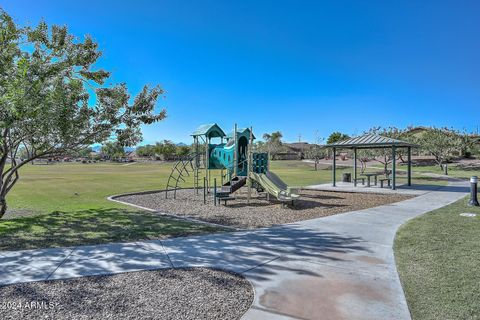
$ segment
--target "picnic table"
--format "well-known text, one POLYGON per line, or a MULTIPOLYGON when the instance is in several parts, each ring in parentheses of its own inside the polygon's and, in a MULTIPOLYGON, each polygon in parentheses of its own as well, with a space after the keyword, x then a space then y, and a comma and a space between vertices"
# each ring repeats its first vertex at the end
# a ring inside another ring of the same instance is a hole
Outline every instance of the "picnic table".
POLYGON ((382 175, 382 173, 364 173, 363 175, 367 177, 367 187, 370 187, 371 185, 371 177, 374 177, 374 185, 377 185, 377 180, 379 175, 382 175))

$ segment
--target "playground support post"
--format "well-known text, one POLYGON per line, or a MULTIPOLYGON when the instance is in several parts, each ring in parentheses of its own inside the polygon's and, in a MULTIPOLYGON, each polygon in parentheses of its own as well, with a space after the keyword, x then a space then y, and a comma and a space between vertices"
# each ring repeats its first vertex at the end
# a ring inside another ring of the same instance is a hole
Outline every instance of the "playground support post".
POLYGON ((210 137, 206 136, 205 143, 205 169, 206 185, 207 191, 208 193, 209 185, 209 146, 209 138, 210 137))
POLYGON ((206 203, 206 177, 204 177, 203 182, 203 199, 205 205, 206 203))
POLYGON ((247 170, 247 177, 248 189, 247 204, 249 204, 251 199, 251 195, 252 183, 250 176, 250 174, 252 166, 252 158, 253 138, 253 129, 254 128, 250 127, 250 133, 248 149, 248 153, 247 170))
POLYGON ((194 136, 194 154, 195 152, 194 161, 194 191, 198 196, 199 169, 200 163, 200 159, 198 141, 198 137, 194 136))
POLYGON ((216 206, 217 200, 217 182, 216 180, 218 179, 214 178, 214 206, 216 206))
POLYGON ((234 153, 233 166, 234 166, 233 170, 234 176, 237 176, 237 170, 238 154, 238 150, 237 131, 237 125, 235 122, 234 127, 234 131, 233 135, 234 141, 234 153))

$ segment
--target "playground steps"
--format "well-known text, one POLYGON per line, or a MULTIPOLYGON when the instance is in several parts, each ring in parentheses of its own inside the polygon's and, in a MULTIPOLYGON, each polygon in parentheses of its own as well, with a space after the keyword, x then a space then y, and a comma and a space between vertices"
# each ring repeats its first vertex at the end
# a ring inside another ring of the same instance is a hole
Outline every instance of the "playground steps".
POLYGON ((220 192, 218 192, 223 194, 226 193, 230 194, 233 193, 239 189, 246 184, 247 178, 248 177, 237 177, 239 176, 232 178, 231 183, 229 182, 231 181, 226 182, 222 187, 220 192))

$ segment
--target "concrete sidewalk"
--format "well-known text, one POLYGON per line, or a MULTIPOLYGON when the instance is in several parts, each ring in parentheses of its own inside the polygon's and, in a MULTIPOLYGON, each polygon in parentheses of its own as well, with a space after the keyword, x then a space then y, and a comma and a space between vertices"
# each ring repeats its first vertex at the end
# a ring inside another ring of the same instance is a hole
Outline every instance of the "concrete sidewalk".
POLYGON ((397 228, 410 218, 446 205, 465 196, 465 182, 456 182, 449 186, 426 192, 415 198, 393 204, 275 227, 248 231, 184 238, 68 248, 0 252, 0 284, 6 284, 51 279, 61 279, 91 275, 99 275, 161 268, 203 266, 225 269, 244 274, 252 283, 255 289, 255 300, 249 311, 244 315, 244 319, 410 319, 409 312, 396 270, 392 247, 397 228))

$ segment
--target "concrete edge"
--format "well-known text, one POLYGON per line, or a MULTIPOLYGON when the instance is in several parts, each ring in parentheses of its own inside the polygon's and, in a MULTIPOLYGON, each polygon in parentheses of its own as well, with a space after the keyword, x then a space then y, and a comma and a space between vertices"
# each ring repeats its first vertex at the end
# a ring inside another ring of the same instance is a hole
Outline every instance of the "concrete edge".
POLYGON ((107 197, 107 200, 129 206, 144 210, 158 215, 169 217, 173 219, 184 221, 201 224, 224 229, 229 229, 233 231, 242 231, 244 230, 230 226, 223 225, 205 221, 200 220, 188 217, 180 216, 173 214, 162 212, 149 208, 137 205, 123 201, 117 199, 117 198, 130 195, 135 195, 150 194, 160 192, 166 190, 160 190, 156 191, 147 191, 130 193, 115 195, 107 197))

